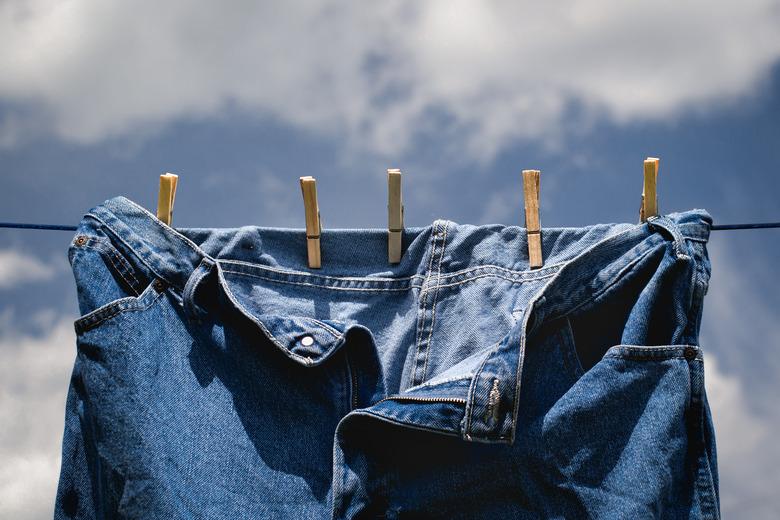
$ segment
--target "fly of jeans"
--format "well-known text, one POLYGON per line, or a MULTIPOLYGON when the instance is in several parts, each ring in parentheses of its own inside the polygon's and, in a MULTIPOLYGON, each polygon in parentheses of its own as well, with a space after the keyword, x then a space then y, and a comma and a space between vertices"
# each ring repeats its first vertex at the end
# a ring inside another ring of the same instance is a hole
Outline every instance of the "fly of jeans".
POLYGON ((347 367, 347 371, 349 375, 350 381, 350 388, 351 406, 350 410, 355 410, 358 406, 358 387, 356 379, 356 375, 350 362, 348 353, 346 353, 345 358, 347 367))

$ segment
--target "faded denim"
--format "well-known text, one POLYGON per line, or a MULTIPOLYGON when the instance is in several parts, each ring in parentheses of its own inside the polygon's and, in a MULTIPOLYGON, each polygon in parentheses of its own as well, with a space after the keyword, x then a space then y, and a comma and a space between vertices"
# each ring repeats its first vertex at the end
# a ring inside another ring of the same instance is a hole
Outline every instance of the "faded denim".
POLYGON ((69 249, 82 316, 75 322, 77 353, 68 395, 55 518, 290 518, 294 519, 411 518, 622 518, 719 518, 718 478, 713 424, 704 387, 703 358, 698 336, 711 269, 706 249, 712 219, 704 209, 670 213, 640 224, 614 223, 542 230, 544 267, 529 269, 525 228, 501 225, 466 225, 444 220, 404 231, 402 263, 388 265, 386 229, 333 229, 322 234, 322 269, 308 269, 304 230, 248 226, 232 229, 171 229, 132 201, 117 196, 87 212, 69 249))

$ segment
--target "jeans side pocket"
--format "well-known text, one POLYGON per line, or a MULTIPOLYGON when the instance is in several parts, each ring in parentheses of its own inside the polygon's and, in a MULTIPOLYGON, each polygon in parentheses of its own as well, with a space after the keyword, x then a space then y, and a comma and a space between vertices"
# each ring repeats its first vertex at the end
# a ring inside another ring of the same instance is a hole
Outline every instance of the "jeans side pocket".
POLYGON ((543 417, 542 438, 554 478, 576 503, 584 504, 590 517, 610 517, 616 510, 625 518, 669 518, 688 517, 688 513, 696 509, 699 477, 691 468, 691 458, 698 452, 693 439, 689 419, 695 415, 692 399, 691 351, 685 345, 669 346, 614 345, 595 365, 587 369, 543 417))

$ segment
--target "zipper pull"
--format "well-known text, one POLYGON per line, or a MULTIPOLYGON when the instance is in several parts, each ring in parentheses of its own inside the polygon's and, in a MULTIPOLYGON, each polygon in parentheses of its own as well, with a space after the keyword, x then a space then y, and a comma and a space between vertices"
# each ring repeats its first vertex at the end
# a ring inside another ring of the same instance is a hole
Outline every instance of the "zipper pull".
POLYGON ((493 420, 493 421, 497 421, 498 417, 500 396, 500 392, 498 388, 499 379, 495 378, 489 395, 485 417, 486 423, 491 415, 493 420))

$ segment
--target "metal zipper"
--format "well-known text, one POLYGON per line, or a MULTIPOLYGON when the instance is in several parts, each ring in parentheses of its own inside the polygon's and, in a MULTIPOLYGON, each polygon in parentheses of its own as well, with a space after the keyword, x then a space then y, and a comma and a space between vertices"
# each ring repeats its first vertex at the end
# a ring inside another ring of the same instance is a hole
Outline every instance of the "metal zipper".
POLYGON ((351 385, 351 390, 350 392, 352 404, 351 410, 356 409, 358 405, 357 400, 357 385, 356 376, 352 368, 349 358, 348 354, 345 349, 345 357, 347 365, 347 369, 350 377, 351 385))
POLYGON ((500 399, 500 393, 498 387, 499 379, 494 379, 491 391, 490 392, 488 401, 486 409, 485 420, 492 415, 494 421, 498 420, 498 403, 500 399))
POLYGON ((389 396, 378 401, 375 404, 388 400, 410 401, 431 402, 443 402, 459 404, 466 404, 466 399, 462 398, 448 397, 436 397, 414 396, 389 396))

